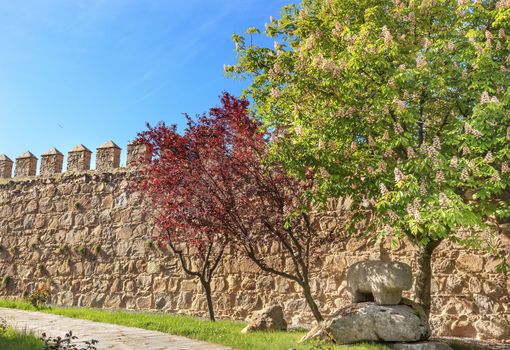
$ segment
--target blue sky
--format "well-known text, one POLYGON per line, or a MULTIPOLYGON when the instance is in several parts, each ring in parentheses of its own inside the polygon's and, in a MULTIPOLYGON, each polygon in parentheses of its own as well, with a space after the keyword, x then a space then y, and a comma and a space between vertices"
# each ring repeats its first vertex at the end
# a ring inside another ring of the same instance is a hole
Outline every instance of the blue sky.
POLYGON ((224 78, 223 65, 235 62, 234 46, 231 40, 232 33, 242 33, 250 26, 262 27, 290 0, 185 0, 0 0, 0 151, 13 159, 28 149, 38 156, 51 147, 56 147, 65 154, 75 145, 81 143, 93 150, 110 138, 125 150, 126 144, 145 128, 146 121, 153 124, 160 120, 183 125, 182 113, 198 114, 217 104, 220 93, 224 90, 237 94, 247 83, 224 78))

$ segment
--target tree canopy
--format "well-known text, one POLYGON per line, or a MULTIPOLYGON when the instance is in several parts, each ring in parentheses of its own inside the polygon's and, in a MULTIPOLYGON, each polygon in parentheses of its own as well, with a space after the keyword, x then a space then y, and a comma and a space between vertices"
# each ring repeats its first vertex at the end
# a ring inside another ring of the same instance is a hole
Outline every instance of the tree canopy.
MULTIPOLYGON (((224 67, 229 75, 253 79, 244 94, 254 100, 254 110, 267 126, 281 134, 272 144, 272 156, 299 177, 310 167, 316 174, 315 196, 318 200, 338 196, 350 196, 354 202, 353 208, 370 208, 375 214, 370 229, 396 241, 406 236, 421 247, 428 247, 428 255, 445 237, 458 242, 475 244, 478 233, 492 220, 498 223, 507 222, 510 214, 510 2, 506 0, 305 0, 299 5, 289 5, 283 8, 280 19, 271 18, 265 29, 265 35, 274 38, 274 48, 253 45, 260 30, 249 28, 245 36, 234 35, 238 57, 236 65, 224 67)), ((365 221, 365 214, 353 217, 352 226, 365 221)))

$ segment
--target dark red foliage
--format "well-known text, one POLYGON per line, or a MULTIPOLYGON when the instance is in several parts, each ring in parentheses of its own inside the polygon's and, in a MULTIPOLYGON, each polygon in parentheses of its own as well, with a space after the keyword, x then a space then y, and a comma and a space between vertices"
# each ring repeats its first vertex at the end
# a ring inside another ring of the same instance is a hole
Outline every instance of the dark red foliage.
MULTIPOLYGON (((312 179, 297 179, 290 177, 280 166, 266 164, 265 159, 269 136, 249 113, 247 101, 225 93, 221 98, 221 106, 210 110, 209 115, 199 116, 195 122, 189 118, 187 127, 182 134, 178 133, 175 126, 168 126, 162 123, 140 134, 135 142, 148 144, 152 152, 152 161, 143 166, 136 183, 154 205, 155 221, 165 239, 169 239, 173 244, 183 243, 201 258, 208 257, 211 251, 216 254, 228 244, 233 244, 255 262, 261 269, 295 281, 309 294, 309 268, 311 256, 318 240, 309 218, 309 203, 304 195, 312 184, 312 179), (276 241, 292 264, 294 271, 289 272, 287 267, 273 265, 263 246, 272 247, 276 241)), ((312 309, 316 318, 320 318, 320 314, 314 303, 312 309)))

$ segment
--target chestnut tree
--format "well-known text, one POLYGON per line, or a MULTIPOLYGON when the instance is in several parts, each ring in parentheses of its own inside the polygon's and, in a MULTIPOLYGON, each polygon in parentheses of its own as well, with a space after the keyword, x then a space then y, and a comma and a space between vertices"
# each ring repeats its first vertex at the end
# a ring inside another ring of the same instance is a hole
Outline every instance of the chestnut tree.
MULTIPOLYGON (((409 238, 417 246, 416 298, 430 312, 431 259, 434 249, 445 239, 475 247, 480 245, 480 232, 487 229, 489 221, 498 225, 509 222, 510 200, 510 0, 305 0, 299 5, 285 5, 279 18, 271 18, 265 29, 265 35, 274 38, 274 47, 256 46, 257 27, 248 29, 246 36, 234 35, 238 58, 236 64, 224 68, 233 77, 249 78, 251 82, 244 94, 253 100, 254 113, 270 128, 284 131, 284 136, 272 143, 272 157, 294 173, 310 168, 316 173, 314 191, 318 198, 349 196, 353 199, 353 210, 369 205, 375 216, 371 231, 396 241, 409 238)), ((364 219, 363 215, 355 215, 352 224, 364 219)))

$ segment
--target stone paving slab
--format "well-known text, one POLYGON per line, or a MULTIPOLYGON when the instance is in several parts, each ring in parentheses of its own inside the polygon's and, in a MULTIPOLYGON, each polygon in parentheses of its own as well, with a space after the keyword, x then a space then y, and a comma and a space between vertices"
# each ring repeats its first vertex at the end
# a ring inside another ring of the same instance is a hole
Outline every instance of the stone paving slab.
POLYGON ((233 350, 226 347, 160 332, 128 327, 85 320, 70 318, 64 316, 4 308, 0 308, 0 317, 4 318, 10 326, 20 331, 28 331, 40 336, 43 332, 52 337, 60 336, 62 337, 70 330, 78 337, 80 341, 85 341, 95 339, 100 342, 96 346, 98 350, 110 349, 121 350, 233 350))

